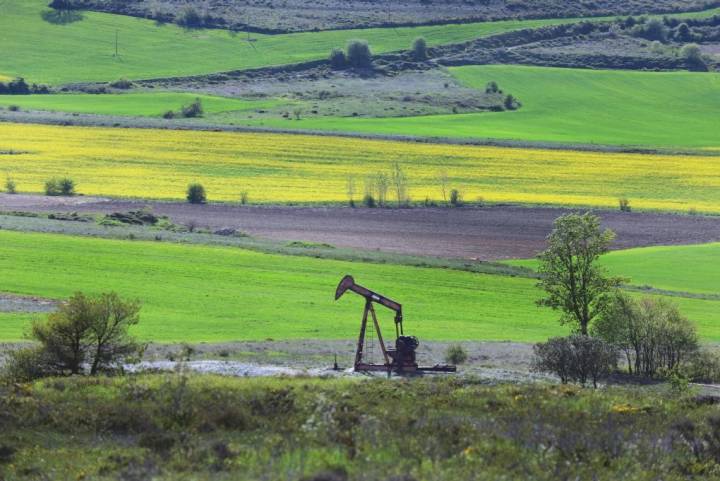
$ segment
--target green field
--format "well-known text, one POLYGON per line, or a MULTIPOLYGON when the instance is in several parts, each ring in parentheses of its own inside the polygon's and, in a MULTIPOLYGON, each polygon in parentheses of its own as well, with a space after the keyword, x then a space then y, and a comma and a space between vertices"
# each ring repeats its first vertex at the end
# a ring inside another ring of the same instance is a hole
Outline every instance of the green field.
MULTIPOLYGON (((445 340, 462 339, 536 341, 568 332, 556 322, 557 314, 533 304, 539 294, 532 279, 481 274, 451 270, 348 262, 258 253, 235 248, 108 240, 67 236, 0 231, 0 291, 62 299, 79 290, 94 293, 112 290, 143 301, 142 321, 136 332, 142 339, 160 341, 216 341, 309 338, 350 338, 355 337, 362 305, 361 299, 350 296, 334 303, 333 294, 338 280, 346 274, 405 304, 406 330, 424 339, 445 340)), ((684 312, 698 323, 701 336, 706 340, 720 340, 720 330, 716 323, 720 302, 677 298, 684 312)), ((16 340, 20 338, 30 315, 0 314, 0 340, 16 340)), ((390 312, 381 312, 381 320, 389 329, 392 325, 390 312)))
POLYGON ((343 47, 349 39, 360 38, 368 40, 376 53, 408 49, 416 36, 424 36, 430 45, 458 42, 512 30, 571 22, 578 19, 559 19, 491 22, 468 24, 384 29, 380 28, 302 33, 282 35, 253 35, 251 42, 243 32, 235 34, 221 30, 186 30, 172 24, 158 25, 150 20, 93 12, 82 12, 79 21, 62 24, 52 23, 42 17, 53 12, 46 8, 47 0, 0 1, 0 25, 3 53, 0 57, 0 76, 23 76, 32 81, 54 84, 87 81, 110 81, 123 77, 134 79, 194 75, 293 63, 325 58, 334 47, 343 47), (114 56, 116 31, 119 39, 119 57, 114 56))
MULTIPOLYGON (((720 243, 679 246, 662 246, 613 251, 604 256, 601 261, 611 274, 631 279, 629 284, 636 286, 651 286, 657 289, 698 294, 720 295, 720 243)), ((510 264, 533 268, 538 264, 532 259, 507 262, 510 264)))
POLYGON ((207 95, 200 95, 189 93, 163 92, 144 92, 140 93, 112 94, 72 94, 20 96, 14 95, 0 95, 0 107, 15 105, 20 107, 24 110, 40 110, 81 113, 128 116, 159 116, 170 110, 179 111, 182 106, 192 103, 196 98, 200 98, 205 113, 209 114, 232 111, 242 111, 273 107, 280 102, 275 100, 243 100, 207 95))
MULTIPOLYGON (((482 138, 569 143, 703 148, 720 146, 720 118, 716 115, 720 108, 720 73, 610 71, 498 65, 450 68, 451 72, 465 85, 481 89, 491 80, 497 81, 501 88, 519 98, 523 107, 515 112, 485 113, 385 118, 310 118, 291 123, 294 128, 386 134, 462 138, 482 138)), ((287 127, 289 123, 278 120, 261 122, 265 125, 287 127)))

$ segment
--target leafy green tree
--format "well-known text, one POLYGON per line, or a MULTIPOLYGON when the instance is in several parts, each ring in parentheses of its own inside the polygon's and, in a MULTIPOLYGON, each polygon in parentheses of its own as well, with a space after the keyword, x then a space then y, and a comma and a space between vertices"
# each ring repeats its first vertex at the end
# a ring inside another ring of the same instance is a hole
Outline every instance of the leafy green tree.
POLYGON ((367 41, 363 40, 351 40, 348 42, 346 58, 350 66, 356 68, 368 68, 372 66, 372 54, 367 41))
POLYGON ((206 193, 205 189, 203 185, 198 183, 193 183, 188 186, 186 194, 186 198, 189 203, 194 204, 202 204, 206 203, 207 199, 206 193))
POLYGON ((548 248, 537 256, 540 261, 539 272, 541 279, 538 285, 547 294, 537 303, 562 312, 561 323, 572 324, 582 335, 587 335, 589 326, 602 310, 611 292, 621 283, 622 279, 607 276, 603 269, 596 264, 601 255, 607 252, 615 236, 611 229, 601 230, 599 217, 588 213, 582 215, 570 214, 562 216, 555 220, 553 230, 548 237, 548 248))

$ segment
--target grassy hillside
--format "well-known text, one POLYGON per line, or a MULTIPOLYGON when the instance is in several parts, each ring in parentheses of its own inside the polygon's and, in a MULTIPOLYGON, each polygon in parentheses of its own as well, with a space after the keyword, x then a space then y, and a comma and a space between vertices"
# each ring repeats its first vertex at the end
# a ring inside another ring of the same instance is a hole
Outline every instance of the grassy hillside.
MULTIPOLYGON (((716 114, 720 108, 720 73, 605 71, 516 66, 494 65, 451 68, 451 72, 465 85, 481 89, 491 80, 498 82, 501 88, 519 98, 523 105, 519 111, 510 112, 395 118, 312 118, 293 123, 290 127, 339 131, 460 138, 490 138, 570 143, 680 147, 716 147, 720 145, 720 122, 716 114)), ((279 121, 263 121, 263 125, 287 125, 279 121)))
MULTIPOLYGON (((611 252, 602 258, 602 262, 612 274, 629 278, 632 285, 640 286, 647 285, 660 289, 701 294, 720 295, 720 276, 717 272, 720 268, 720 242, 710 244, 679 246, 667 246, 639 248, 611 252)), ((511 261, 510 264, 534 268, 538 263, 534 260, 523 260, 519 261, 511 261)))
POLYGON ((234 99, 216 96, 169 92, 151 93, 103 94, 72 94, 20 96, 16 95, 0 95, 0 107, 15 105, 23 109, 57 111, 79 113, 87 113, 130 116, 159 116, 170 110, 177 111, 183 106, 191 103, 197 98, 201 99, 204 111, 208 114, 231 111, 250 110, 275 106, 279 102, 274 100, 260 100, 254 101, 234 99))
MULTIPOLYGON (((142 321, 136 332, 144 338, 162 341, 213 341, 276 338, 351 338, 356 336, 362 309, 362 299, 352 296, 333 302, 335 287, 343 275, 350 273, 360 282, 401 301, 406 307, 406 329, 420 336, 437 339, 541 339, 548 333, 560 333, 565 330, 553 322, 553 314, 534 306, 535 289, 533 280, 444 270, 354 263, 264 254, 237 249, 158 243, 118 241, 0 231, 0 276, 4 279, 1 290, 13 293, 63 298, 78 290, 93 292, 115 290, 121 294, 140 298, 144 302, 142 321)), ((8 319, 1 318, 0 339, 18 339, 24 324, 15 316, 8 319)), ((391 329, 392 312, 380 312, 382 322, 391 329)))
POLYGON ((0 175, 13 177, 22 192, 41 192, 46 180, 54 175, 68 175, 77 182, 79 192, 86 194, 171 199, 183 199, 187 183, 198 180, 206 186, 210 201, 239 201, 241 191, 247 191, 251 202, 347 202, 347 180, 352 177, 356 184, 356 201, 361 200, 364 180, 380 171, 388 172, 397 161, 407 174, 412 200, 441 199, 440 173, 447 172, 448 187, 460 189, 468 202, 482 196, 486 201, 503 202, 545 203, 556 205, 592 205, 617 207, 617 197, 628 196, 634 208, 720 212, 720 157, 648 155, 424 144, 344 138, 293 135, 64 127, 0 123, 0 151, 16 151, 19 155, 0 155, 0 175))
POLYGON ((84 81, 110 81, 122 77, 134 79, 192 75, 223 71, 293 63, 316 59, 325 58, 333 47, 343 47, 348 39, 361 38, 368 40, 376 53, 409 48, 414 38, 424 36, 430 45, 455 42, 516 29, 563 23, 573 19, 529 20, 408 28, 329 31, 270 36, 253 34, 250 43, 244 33, 235 34, 220 30, 186 30, 170 24, 160 26, 149 20, 92 12, 81 13, 74 22, 58 24, 59 19, 46 6, 47 0, 24 0, 0 2, 0 30, 2 34, 3 54, 0 58, 0 76, 24 76, 33 81, 55 84, 84 81), (119 57, 114 57, 116 31, 119 38, 119 57))
MULTIPOLYGON (((508 277, 439 269, 356 263, 256 253, 239 249, 162 243, 136 242, 0 231, 0 276, 3 280, 1 291, 61 299, 77 291, 98 292, 114 290, 125 296, 140 298, 144 304, 141 323, 136 333, 144 339, 162 341, 213 341, 312 338, 351 338, 355 336, 362 307, 362 299, 352 296, 333 302, 335 284, 347 273, 353 274, 357 280, 403 303, 407 331, 426 339, 448 340, 459 339, 534 341, 567 331, 556 323, 557 314, 533 304, 539 295, 532 279, 508 277)), ((720 302, 679 299, 683 311, 698 323, 701 336, 707 340, 720 340, 720 329, 717 324, 720 302)), ((0 340, 20 339, 28 316, 0 315, 0 340)), ((390 327, 391 312, 381 312, 381 322, 390 327)), ((671 271, 666 271, 666 278, 672 277, 671 271)))

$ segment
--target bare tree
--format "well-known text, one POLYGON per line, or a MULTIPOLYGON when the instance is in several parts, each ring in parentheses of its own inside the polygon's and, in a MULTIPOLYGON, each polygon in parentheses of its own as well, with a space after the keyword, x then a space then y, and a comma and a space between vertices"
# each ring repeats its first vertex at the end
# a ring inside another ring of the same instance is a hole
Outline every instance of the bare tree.
POLYGON ((443 201, 447 204, 447 194, 448 184, 449 180, 447 171, 443 170, 438 175, 438 181, 441 190, 443 201))
POLYGON ((392 170, 392 180, 396 195, 397 201, 399 207, 408 203, 407 186, 407 178, 405 174, 402 170, 398 162, 394 162, 392 170))
POLYGON ((355 193, 355 181, 354 177, 350 176, 347 179, 346 189, 347 189, 348 202, 351 207, 355 207, 355 199, 354 201, 355 193))

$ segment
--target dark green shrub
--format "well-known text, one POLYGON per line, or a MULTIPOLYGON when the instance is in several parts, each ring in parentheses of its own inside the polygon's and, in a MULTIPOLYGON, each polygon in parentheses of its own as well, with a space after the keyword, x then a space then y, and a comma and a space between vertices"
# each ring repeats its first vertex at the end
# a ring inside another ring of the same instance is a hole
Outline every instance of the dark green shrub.
POLYGON ((21 108, 17 105, 9 105, 8 108, 9 111, 13 112, 17 112, 21 110, 21 108))
POLYGON ((30 347, 12 351, 8 355, 2 369, 2 378, 4 382, 15 383, 23 383, 28 382, 45 377, 57 374, 45 351, 42 347, 30 347))
POLYGON ((631 207, 629 199, 623 197, 623 198, 618 199, 619 207, 620 211, 625 212, 631 212, 631 207))
POLYGON ((366 193, 363 198, 363 202, 362 200, 364 206, 370 208, 375 208, 377 205, 376 201, 373 195, 369 193, 366 193))
POLYGON ((15 181, 9 175, 6 179, 5 186, 5 190, 7 194, 16 194, 17 192, 17 186, 15 181))
POLYGON ((450 192, 450 205, 454 207, 461 207, 463 204, 463 196, 461 192, 457 189, 452 189, 450 192))
POLYGON ((330 64, 333 69, 344 69, 347 65, 347 61, 345 53, 341 49, 337 48, 333 48, 329 56, 329 60, 330 64))
POLYGON ((163 114, 163 118, 166 119, 172 119, 176 117, 176 113, 174 111, 170 110, 163 114))
POLYGON ((707 349, 701 349, 692 355, 681 368, 680 371, 683 375, 694 382, 713 384, 720 382, 720 357, 717 353, 707 349))
POLYGON ((634 26, 631 31, 632 35, 650 40, 655 40, 663 42, 667 41, 668 34, 669 30, 662 20, 654 18, 644 23, 634 26))
POLYGON ((188 105, 182 107, 181 111, 182 117, 187 118, 192 118, 201 117, 204 111, 202 105, 201 101, 198 97, 195 101, 188 105))
POLYGON ((416 60, 421 61, 426 60, 428 56, 427 48, 427 44, 426 40, 422 37, 418 37, 413 41, 412 48, 412 52, 413 56, 416 60))
POLYGON ((491 81, 486 84, 485 92, 488 94, 492 94, 499 93, 500 91, 498 84, 494 81, 491 81))
POLYGON ((186 5, 176 17, 176 23, 187 28, 198 28, 204 26, 204 20, 202 15, 191 5, 186 5))
POLYGON ((48 196, 71 196, 75 195, 75 184, 73 180, 69 178, 65 177, 66 178, 53 178, 46 181, 45 186, 45 194, 48 196))
POLYGON ((445 354, 445 358, 446 362, 453 364, 461 364, 467 361, 468 355, 464 348, 460 344, 456 344, 448 347, 445 354))
POLYGON ((117 89, 122 89, 124 90, 131 89, 134 85, 132 81, 122 78, 117 80, 110 83, 110 87, 117 89))
POLYGON ((680 50, 680 55, 691 67, 705 69, 706 65, 705 61, 703 58, 702 53, 698 45, 694 43, 690 43, 683 46, 680 50))
POLYGON ((202 204, 206 203, 206 193, 204 188, 201 184, 197 183, 193 183, 188 186, 186 194, 186 198, 189 203, 194 204, 202 204))
POLYGON ((517 100, 513 95, 508 94, 504 99, 503 101, 503 105, 506 110, 516 110, 519 108, 520 104, 517 100))
POLYGON ((584 386, 588 381, 592 381, 594 387, 597 387, 597 381, 607 377, 617 364, 617 352, 615 347, 601 339, 579 334, 575 334, 568 337, 560 337, 552 338, 544 343, 539 343, 534 346, 534 356, 533 367, 535 371, 551 373, 557 375, 563 384, 570 382, 578 382, 584 386))
POLYGON ((348 64, 352 67, 357 68, 368 68, 372 66, 372 54, 367 41, 363 40, 349 40, 347 47, 347 52, 346 56, 348 64))

